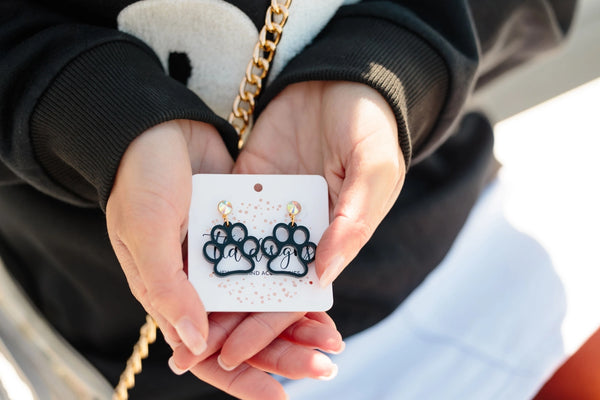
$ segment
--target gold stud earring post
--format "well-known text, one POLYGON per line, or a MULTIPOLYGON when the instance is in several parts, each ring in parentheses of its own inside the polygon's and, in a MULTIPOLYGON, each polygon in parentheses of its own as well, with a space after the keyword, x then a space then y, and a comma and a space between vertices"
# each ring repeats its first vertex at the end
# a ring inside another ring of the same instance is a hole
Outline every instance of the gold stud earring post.
POLYGON ((299 214, 301 211, 301 204, 296 201, 292 201, 287 204, 287 210, 289 215, 291 219, 291 226, 295 226, 295 216, 299 214))
POLYGON ((225 226, 229 226, 230 222, 229 224, 228 216, 232 211, 233 208, 231 203, 229 201, 223 200, 218 203, 218 210, 222 215, 224 222, 225 226))

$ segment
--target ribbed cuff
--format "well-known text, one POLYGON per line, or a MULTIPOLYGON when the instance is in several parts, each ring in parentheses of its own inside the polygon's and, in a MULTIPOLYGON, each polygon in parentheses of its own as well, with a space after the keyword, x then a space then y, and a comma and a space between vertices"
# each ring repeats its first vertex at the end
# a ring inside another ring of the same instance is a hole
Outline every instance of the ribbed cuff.
POLYGON ((414 151, 433 128, 446 99, 448 84, 448 71, 442 58, 424 40, 407 30, 387 20, 370 16, 344 15, 337 15, 312 43, 290 62, 266 89, 257 107, 257 115, 267 105, 269 101, 288 85, 297 82, 315 80, 340 80, 364 83, 375 89, 385 97, 394 111, 398 126, 400 145, 408 167, 414 151))
POLYGON ((36 157, 50 177, 81 200, 97 203, 104 209, 122 156, 133 139, 152 126, 172 119, 188 119, 206 122, 215 126, 221 134, 230 153, 235 157, 237 153, 237 139, 235 131, 226 121, 216 115, 190 90, 164 73, 157 58, 150 50, 126 41, 103 44, 82 54, 64 68, 38 102, 31 119, 31 134, 36 157))

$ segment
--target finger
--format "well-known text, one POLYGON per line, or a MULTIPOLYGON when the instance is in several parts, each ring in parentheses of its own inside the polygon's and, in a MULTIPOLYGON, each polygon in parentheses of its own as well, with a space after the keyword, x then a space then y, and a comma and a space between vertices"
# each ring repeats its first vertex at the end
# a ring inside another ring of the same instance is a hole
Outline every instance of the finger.
POLYGON ((246 362, 250 365, 264 371, 277 374, 290 379, 299 379, 308 377, 321 380, 331 380, 337 375, 338 367, 333 363, 329 357, 319 351, 300 346, 295 345, 283 339, 275 339, 269 346, 246 362))
POLYGON ((233 371, 225 371, 217 364, 217 356, 215 355, 195 366, 191 372, 200 379, 218 388, 235 397, 241 398, 245 400, 287 400, 288 397, 283 388, 275 379, 265 372, 261 371, 246 364, 242 365, 233 371))
POLYGON ((340 353, 344 350, 345 345, 340 334, 334 326, 304 317, 286 329, 279 337, 294 343, 306 346, 312 348, 317 348, 326 352, 336 354, 340 353))
POLYGON ((333 319, 325 312, 307 312, 305 316, 305 317, 322 323, 334 327, 332 328, 336 328, 336 325, 333 319))
POLYGON ((254 313, 249 315, 230 335, 223 345, 218 360, 222 368, 226 370, 232 370, 245 361, 253 356, 268 345, 288 327, 303 317, 305 313, 297 312, 282 312, 278 313, 254 313))
MULTIPOLYGON (((344 350, 345 345, 331 318, 324 312, 310 313, 310 315, 323 321, 321 322, 311 318, 305 317, 290 326, 279 336, 300 347, 305 346, 311 348, 317 348, 326 352, 337 354, 344 350)), ((246 313, 210 313, 209 318, 209 335, 207 343, 207 350, 200 356, 193 355, 185 346, 174 347, 174 352, 168 364, 176 374, 180 375, 186 372, 195 365, 211 355, 222 347, 226 339, 247 315, 246 313)))
POLYGON ((200 355, 195 355, 188 350, 185 346, 180 346, 174 349, 173 355, 169 361, 169 365, 176 374, 181 375, 197 364, 213 354, 220 349, 227 338, 231 333, 246 317, 248 313, 212 313, 208 316, 209 324, 209 335, 207 341, 207 349, 200 355))
MULTIPOLYGON (((209 317, 209 334, 207 350, 200 356, 195 356, 184 346, 180 346, 174 349, 174 353, 168 363, 175 374, 182 374, 218 350, 233 330, 245 317, 243 313, 212 313, 209 317), (218 323, 211 317, 217 315, 218 323)), ((345 345, 336 329, 329 322, 325 324, 309 318, 304 317, 283 332, 279 337, 290 342, 290 344, 299 348, 317 348, 327 352, 337 354, 344 350, 345 345)), ((302 372, 305 376, 316 377, 315 372, 306 371, 302 372)), ((272 366, 269 371, 284 375, 286 371, 275 371, 272 366)), ((299 374, 298 367, 295 373, 299 374)))
POLYGON ((321 285, 325 287, 332 283, 342 270, 357 254, 370 238, 376 228, 390 209, 399 193, 399 183, 404 179, 404 166, 399 147, 390 139, 391 135, 376 133, 368 136, 356 146, 348 160, 343 183, 334 209, 332 222, 320 240, 316 256, 316 269, 321 285))

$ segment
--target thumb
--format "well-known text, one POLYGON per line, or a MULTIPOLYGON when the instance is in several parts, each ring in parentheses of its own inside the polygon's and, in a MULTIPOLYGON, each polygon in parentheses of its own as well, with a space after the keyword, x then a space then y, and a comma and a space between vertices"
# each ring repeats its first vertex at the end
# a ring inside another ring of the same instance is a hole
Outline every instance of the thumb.
POLYGON ((173 327, 182 341, 190 350, 194 354, 199 355, 205 350, 208 331, 208 321, 204 307, 195 289, 189 281, 183 269, 182 250, 180 239, 180 226, 172 216, 168 206, 163 208, 157 206, 150 214, 139 219, 127 222, 137 233, 130 240, 128 244, 134 261, 138 267, 141 280, 146 290, 145 301, 173 327))
POLYGON ((208 323, 206 313, 197 293, 184 273, 181 243, 185 232, 191 194, 191 168, 186 141, 176 123, 165 123, 151 128, 132 142, 122 159, 107 207, 107 223, 110 237, 133 293, 147 310, 152 310, 158 320, 167 322, 169 331, 173 330, 193 353, 201 353, 206 346, 205 339, 208 333, 208 323))
POLYGON ((337 202, 334 207, 332 222, 323 235, 317 247, 316 258, 316 271, 322 287, 328 286, 358 253, 371 237, 377 227, 394 203, 399 194, 404 178, 405 169, 402 157, 398 146, 381 146, 378 137, 374 135, 360 143, 350 160, 337 202), (372 155, 378 153, 378 158, 372 155))

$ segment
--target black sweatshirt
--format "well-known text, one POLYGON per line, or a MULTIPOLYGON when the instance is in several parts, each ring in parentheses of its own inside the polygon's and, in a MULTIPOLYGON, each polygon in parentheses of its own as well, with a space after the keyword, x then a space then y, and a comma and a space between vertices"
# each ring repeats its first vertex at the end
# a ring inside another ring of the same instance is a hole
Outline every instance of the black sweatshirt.
MULTIPOLYGON (((46 318, 114 384, 136 339, 145 314, 131 294, 107 237, 104 209, 120 159, 130 142, 147 128, 171 119, 191 119, 211 123, 218 129, 233 156, 237 137, 231 126, 208 105, 214 102, 201 91, 188 89, 195 60, 178 47, 165 56, 158 47, 164 27, 152 19, 136 20, 137 12, 149 3, 162 16, 175 0, 133 3, 127 0, 49 1, 1 0, 0 13, 0 256, 46 318), (141 35, 118 30, 126 11, 134 26, 143 21, 141 35), (150 43, 144 32, 159 41, 150 43)), ((335 283, 335 305, 331 312, 345 336, 364 329, 390 314, 444 257, 493 169, 491 127, 483 115, 470 114, 463 118, 465 101, 476 88, 560 42, 568 30, 574 11, 574 0, 436 0, 365 1, 339 6, 340 1, 305 2, 308 8, 328 7, 333 15, 310 29, 316 30, 270 79, 258 101, 256 114, 289 83, 310 80, 344 80, 362 82, 378 90, 392 106, 398 123, 399 139, 409 170, 401 197, 368 244, 335 283)), ((176 377, 167 370, 168 348, 162 343, 155 348, 132 395, 155 398, 220 398, 224 396, 191 376, 176 377)), ((199 0, 198 4, 228 11, 260 30, 269 1, 232 0, 225 6, 199 0)), ((303 6, 299 0, 290 9, 303 6)))

